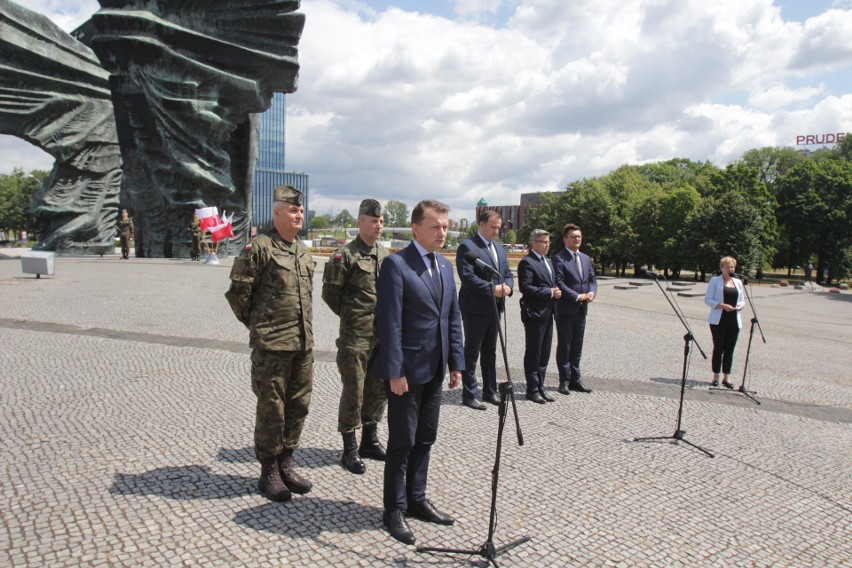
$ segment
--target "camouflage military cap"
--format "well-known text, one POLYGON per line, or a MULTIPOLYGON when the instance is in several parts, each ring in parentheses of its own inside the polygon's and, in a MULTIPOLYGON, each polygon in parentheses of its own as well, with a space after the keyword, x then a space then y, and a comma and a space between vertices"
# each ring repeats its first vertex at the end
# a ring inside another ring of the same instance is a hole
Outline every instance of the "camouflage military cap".
POLYGON ((365 199, 360 203, 359 210, 359 216, 364 215, 375 217, 382 217, 381 207, 379 202, 373 199, 365 199))
POLYGON ((273 201, 280 201, 299 206, 303 206, 303 196, 301 191, 292 185, 282 185, 275 188, 273 201))

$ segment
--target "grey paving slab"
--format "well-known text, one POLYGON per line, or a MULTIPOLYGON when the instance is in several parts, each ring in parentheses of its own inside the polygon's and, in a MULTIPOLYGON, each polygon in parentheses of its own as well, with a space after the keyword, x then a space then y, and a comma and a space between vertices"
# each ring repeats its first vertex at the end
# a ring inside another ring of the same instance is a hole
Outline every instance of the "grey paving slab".
MULTIPOLYGON (((37 279, 20 274, 20 262, 0 255, 0 461, 4 474, 0 504, 0 566, 448 566, 483 565, 483 558, 420 553, 391 539, 381 528, 381 465, 369 461, 366 475, 354 476, 340 468, 336 415, 339 380, 333 360, 337 321, 316 296, 317 361, 313 402, 296 464, 315 482, 314 491, 285 504, 269 503, 256 492, 257 467, 251 448, 253 397, 250 390, 247 334, 223 301, 229 267, 162 259, 58 258, 55 277, 37 279)), ((709 365, 692 349, 682 421, 687 439, 715 453, 715 459, 673 440, 634 442, 635 437, 671 436, 675 428, 683 353, 683 328, 656 285, 623 292, 613 287, 626 279, 605 280, 591 312, 583 364, 593 394, 564 396, 543 407, 516 397, 524 445, 519 447, 512 419, 504 434, 495 545, 528 535, 532 539, 499 557, 500 566, 850 566, 852 555, 852 418, 852 305, 850 296, 752 286, 752 295, 767 342, 753 338, 748 381, 761 405, 737 395, 708 391, 709 365)), ((497 411, 475 412, 460 405, 459 391, 447 391, 430 478, 430 498, 458 518, 451 528, 412 522, 419 544, 477 549, 487 536, 497 411)), ((510 373, 519 382, 523 344, 516 297, 511 299, 507 329, 510 373)), ((711 344, 702 300, 678 299, 700 346, 709 354, 711 344)), ((735 365, 743 365, 748 328, 739 343, 735 365)), ((320 258, 316 282, 318 292, 323 262, 320 258)))

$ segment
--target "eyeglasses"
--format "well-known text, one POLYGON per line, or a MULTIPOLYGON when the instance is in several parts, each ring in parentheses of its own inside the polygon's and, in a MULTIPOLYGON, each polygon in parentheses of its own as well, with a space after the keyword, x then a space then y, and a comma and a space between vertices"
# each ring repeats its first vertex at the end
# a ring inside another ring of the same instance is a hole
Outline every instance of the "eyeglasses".
POLYGON ((567 235, 568 238, 577 239, 581 239, 582 237, 582 235, 578 235, 574 234, 576 235, 567 235))

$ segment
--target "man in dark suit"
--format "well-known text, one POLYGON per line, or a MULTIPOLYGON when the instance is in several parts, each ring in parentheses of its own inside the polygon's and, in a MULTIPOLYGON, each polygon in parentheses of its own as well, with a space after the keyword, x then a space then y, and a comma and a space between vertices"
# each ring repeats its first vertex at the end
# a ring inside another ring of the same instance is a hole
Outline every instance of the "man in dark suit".
POLYGON ((518 264, 518 281, 522 297, 520 301, 521 319, 525 329, 525 341, 524 372, 527 386, 526 391, 527 399, 540 404, 554 401, 544 389, 544 381, 551 350, 553 324, 554 302, 562 296, 562 291, 556 286, 554 271, 547 254, 550 244, 550 235, 546 230, 534 229, 530 236, 530 252, 518 264))
POLYGON ((591 389, 586 388, 581 381, 580 364, 588 305, 594 300, 597 290, 596 276, 589 256, 579 251, 582 241, 582 231, 577 225, 567 224, 563 229, 563 240, 565 248, 555 255, 553 262, 556 284, 562 292, 562 297, 557 301, 556 308, 557 347, 556 360, 560 379, 559 392, 566 395, 573 391, 588 393, 591 389))
POLYGON ((504 298, 512 295, 514 282, 505 250, 501 244, 495 241, 502 226, 502 219, 497 211, 487 210, 478 217, 478 231, 476 235, 466 240, 459 246, 456 257, 456 266, 461 282, 459 301, 464 327, 464 353, 465 357, 462 400, 465 406, 483 411, 486 407, 478 400, 480 393, 475 371, 477 360, 480 360, 482 375, 481 399, 497 406, 500 401, 498 394, 496 376, 496 344, 498 335, 499 315, 504 310, 504 298), (476 266, 475 261, 468 258, 469 253, 493 269, 495 273, 476 266), (496 296, 498 313, 493 310, 496 296))
POLYGON ((448 228, 448 206, 434 200, 423 200, 412 211, 412 230, 415 240, 406 248, 385 258, 378 281, 376 317, 379 347, 371 368, 372 373, 384 381, 387 394, 387 413, 389 436, 386 453, 383 496, 384 512, 383 521, 393 537, 407 544, 414 544, 414 534, 405 519, 405 514, 433 523, 451 525, 454 518, 438 510, 425 496, 431 448, 436 439, 444 375, 449 365, 451 390, 460 384, 464 365, 462 327, 451 263, 437 253, 445 244, 448 228))

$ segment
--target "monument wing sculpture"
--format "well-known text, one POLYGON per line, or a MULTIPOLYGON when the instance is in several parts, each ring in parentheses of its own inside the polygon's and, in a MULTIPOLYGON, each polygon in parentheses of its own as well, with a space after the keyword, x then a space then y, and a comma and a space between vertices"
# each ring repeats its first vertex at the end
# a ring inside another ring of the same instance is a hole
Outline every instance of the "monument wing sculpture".
POLYGON ((118 199, 121 182, 121 162, 107 75, 92 50, 68 35, 45 17, 7 0, 0 0, 0 133, 17 136, 41 148, 55 158, 55 165, 30 207, 40 224, 39 248, 67 253, 100 254, 113 252, 118 199))
POLYGON ((273 92, 295 92, 299 67, 296 48, 304 25, 304 14, 295 13, 300 1, 240 0, 99 0, 102 7, 92 18, 95 30, 91 46, 110 75, 121 152, 124 162, 125 185, 137 230, 137 254, 141 256, 188 256, 189 236, 185 232, 195 208, 206 205, 236 213, 231 253, 241 250, 249 235, 252 179, 256 155, 256 131, 249 115, 269 109, 273 92))

